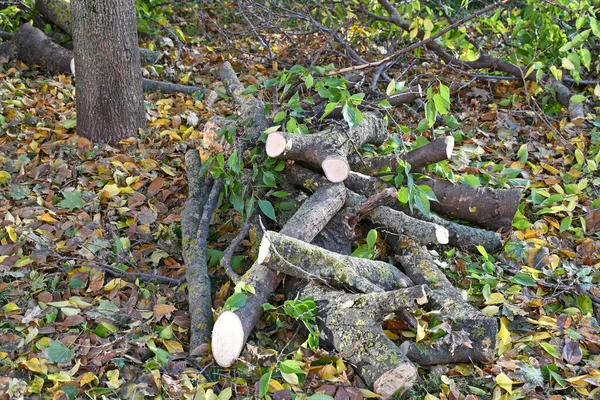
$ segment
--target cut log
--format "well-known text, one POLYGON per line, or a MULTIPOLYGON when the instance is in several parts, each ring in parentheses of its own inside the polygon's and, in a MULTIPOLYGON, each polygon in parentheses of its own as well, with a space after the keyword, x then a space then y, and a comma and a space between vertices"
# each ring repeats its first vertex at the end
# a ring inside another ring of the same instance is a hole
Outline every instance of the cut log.
MULTIPOLYGON (((406 207, 402 207, 398 202, 392 207, 415 218, 428 221, 442 226, 449 230, 449 244, 468 250, 476 250, 475 245, 483 246, 489 253, 493 253, 499 250, 502 246, 502 239, 500 234, 493 232, 463 225, 454 222, 448 221, 433 214, 425 216, 416 210, 412 211, 406 207)), ((383 181, 374 177, 370 177, 357 173, 351 172, 345 183, 347 187, 356 192, 363 195, 380 191, 391 186, 383 181)), ((295 165, 290 168, 298 168, 295 165)), ((467 185, 461 185, 462 188, 467 185)))
MULTIPOLYGON (((433 243, 438 244, 445 244, 449 243, 449 233, 447 229, 442 226, 410 217, 404 213, 385 206, 379 206, 369 213, 367 217, 371 222, 377 225, 384 226, 390 230, 398 234, 404 234, 422 243, 429 244, 433 243)), ((311 190, 316 190, 319 186, 323 184, 323 177, 313 172, 295 165, 286 169, 283 174, 287 181, 297 186, 301 186, 311 190)), ((347 206, 355 206, 365 201, 365 197, 349 190, 348 189, 347 206)))
POLYGON ((288 294, 288 298, 312 296, 318 306, 319 314, 317 320, 321 340, 324 346, 336 348, 354 366, 367 385, 382 397, 389 398, 397 392, 402 393, 411 388, 418 378, 418 371, 394 343, 383 332, 382 321, 385 314, 398 310, 426 304, 429 291, 424 285, 380 293, 360 294, 352 294, 336 291, 331 291, 316 285, 307 285, 299 288, 297 292, 288 294))
MULTIPOLYGON (((426 249, 418 245, 411 245, 406 255, 396 257, 409 277, 417 284, 427 284, 431 290, 429 297, 429 303, 433 308, 441 310, 440 317, 450 323, 452 331, 433 346, 409 342, 407 355, 411 360, 421 365, 430 365, 456 363, 489 362, 494 356, 498 330, 496 318, 487 317, 464 300, 459 290, 454 287, 446 277, 443 272, 438 269, 433 258, 426 249)), ((397 241, 390 241, 398 255, 402 252, 397 241)))
MULTIPOLYGON (((226 367, 231 366, 241 352, 251 331, 258 321, 262 312, 262 305, 267 302, 285 275, 276 272, 259 263, 255 262, 241 280, 247 284, 255 288, 255 294, 248 294, 248 298, 245 306, 238 310, 225 312, 220 315, 214 325, 212 336, 212 350, 215 361, 221 366, 226 367)), ((294 215, 284 226, 281 230, 282 234, 308 242, 312 241, 317 234, 342 207, 344 203, 346 194, 344 186, 340 184, 333 184, 322 187, 306 200, 294 215)))
POLYGON ((417 184, 430 186, 439 202, 431 202, 431 209, 438 213, 466 220, 491 230, 499 230, 504 233, 512 230, 512 222, 518 208, 522 191, 521 189, 497 189, 486 187, 478 187, 461 184, 455 184, 439 179, 418 180, 417 184))
POLYGON ((372 157, 366 158, 359 156, 350 156, 348 160, 353 171, 372 176, 384 169, 389 169, 393 174, 397 170, 398 164, 398 158, 410 163, 412 172, 419 172, 428 165, 444 160, 451 160, 454 144, 454 138, 451 136, 444 136, 436 139, 424 145, 405 154, 399 155, 393 154, 380 157, 372 157))
POLYGON ((336 183, 345 180, 350 170, 346 155, 353 145, 357 148, 367 143, 378 145, 382 144, 387 138, 387 131, 383 119, 375 113, 365 113, 362 122, 356 127, 347 131, 343 131, 338 128, 309 135, 279 132, 269 134, 266 144, 266 151, 269 156, 289 160, 295 160, 304 162, 311 166, 322 169, 329 181, 336 183))
POLYGON ((562 82, 555 79, 551 76, 550 81, 552 89, 556 92, 556 97, 560 104, 568 108, 569 117, 572 123, 576 125, 582 124, 585 120, 585 116, 584 103, 582 102, 576 103, 571 101, 572 95, 570 91, 562 82))
POLYGON ((387 291, 412 286, 413 282, 394 266, 389 263, 361 258, 342 255, 326 250, 314 245, 268 230, 263 237, 260 247, 257 262, 265 266, 295 277, 311 281, 344 287, 350 291, 358 291, 364 293, 387 291))

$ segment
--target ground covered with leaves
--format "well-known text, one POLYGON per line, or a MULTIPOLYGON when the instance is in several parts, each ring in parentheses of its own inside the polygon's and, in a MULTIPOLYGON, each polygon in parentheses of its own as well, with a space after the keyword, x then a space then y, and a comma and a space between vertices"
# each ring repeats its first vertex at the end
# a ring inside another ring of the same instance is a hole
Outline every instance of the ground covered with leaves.
MULTIPOLYGON (((245 85, 259 89, 282 72, 278 63, 251 62, 247 55, 257 51, 253 36, 235 43, 247 53, 230 53, 227 40, 207 42, 193 27, 192 11, 180 15, 169 13, 154 15, 161 22, 148 29, 145 45, 165 52, 160 64, 145 68, 148 75, 216 89, 222 97, 208 108, 202 96, 146 94, 147 132, 113 147, 93 144, 75 133, 74 81, 67 76, 51 76, 16 61, 0 61, 0 398, 238 398, 258 395, 261 376, 271 370, 270 380, 262 383, 274 399, 322 393, 339 399, 373 397, 341 354, 309 350, 302 345, 307 336, 298 322, 286 315, 281 294, 275 296, 236 367, 222 370, 212 362, 210 353, 189 356, 188 339, 189 317, 181 247, 180 217, 187 193, 183 156, 188 149, 198 147, 204 160, 225 150, 214 127, 206 123, 210 117, 235 115, 235 103, 225 95, 216 70, 222 61, 232 61, 245 85)), ((409 398, 571 398, 600 397, 600 172, 600 122, 584 127, 570 125, 562 115, 551 117, 530 111, 532 85, 516 81, 476 81, 447 69, 441 79, 453 90, 452 111, 455 124, 421 134, 415 130, 420 118, 405 111, 389 112, 390 127, 410 149, 441 133, 451 133, 457 141, 453 161, 442 164, 443 173, 456 181, 476 186, 525 187, 521 206, 501 253, 471 255, 452 248, 437 248, 445 272, 485 314, 499 318, 498 358, 490 365, 449 365, 420 370, 423 380, 405 396, 409 398)), ((208 253, 214 293, 213 304, 217 314, 235 289, 218 263, 243 222, 236 211, 223 207, 213 218, 208 253)), ((436 341, 443 329, 433 313, 416 313, 420 326, 416 331, 392 320, 385 323, 386 333, 394 340, 436 341)), ((252 234, 233 261, 240 272, 252 263, 256 243, 252 234)), ((419 74, 438 74, 430 65, 421 65, 419 74)), ((368 245, 385 257, 384 242, 368 245)), ((268 90, 259 93, 267 102, 276 100, 268 90)), ((296 62, 295 57, 281 49, 280 58, 296 62)), ((216 9, 203 15, 217 19, 216 9)), ((278 107, 273 107, 270 117, 277 119, 278 107)), ((319 45, 308 41, 306 51, 319 45)), ((204 31, 217 29, 207 23, 204 31)))

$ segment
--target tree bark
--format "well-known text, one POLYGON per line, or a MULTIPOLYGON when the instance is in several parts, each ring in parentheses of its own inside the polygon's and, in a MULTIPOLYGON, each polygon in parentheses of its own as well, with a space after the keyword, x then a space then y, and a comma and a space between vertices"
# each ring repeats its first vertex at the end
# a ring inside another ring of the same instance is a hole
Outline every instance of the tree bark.
POLYGON ((386 262, 341 255, 279 233, 269 231, 263 236, 257 261, 263 265, 295 277, 329 285, 342 285, 347 291, 358 291, 364 293, 387 291, 412 286, 413 282, 394 266, 386 262))
MULTIPOLYGON (((226 367, 232 365, 241 352, 250 333, 258 321, 262 312, 262 305, 267 302, 285 275, 275 272, 256 261, 242 279, 245 283, 255 288, 255 294, 248 294, 246 305, 242 308, 234 311, 225 311, 220 315, 215 323, 212 335, 212 350, 215 361, 221 366, 226 367)), ((281 228, 281 233, 309 243, 317 234, 342 207, 344 203, 346 194, 344 186, 339 184, 325 186, 318 190, 308 199, 302 205, 290 220, 281 228)))
POLYGON ((71 4, 73 16, 72 26, 74 43, 77 80, 76 84, 77 134, 96 142, 118 143, 121 139, 138 135, 138 131, 145 128, 145 114, 143 100, 141 68, 137 37, 135 3, 133 0, 73 0, 71 4))

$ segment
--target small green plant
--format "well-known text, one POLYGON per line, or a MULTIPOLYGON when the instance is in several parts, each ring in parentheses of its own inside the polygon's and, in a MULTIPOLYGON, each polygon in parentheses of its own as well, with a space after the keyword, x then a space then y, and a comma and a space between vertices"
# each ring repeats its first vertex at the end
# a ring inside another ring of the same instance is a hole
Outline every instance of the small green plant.
POLYGON ((358 247, 352 252, 351 256, 370 259, 374 259, 377 254, 375 247, 376 242, 378 238, 377 230, 371 229, 367 235, 366 242, 358 247))

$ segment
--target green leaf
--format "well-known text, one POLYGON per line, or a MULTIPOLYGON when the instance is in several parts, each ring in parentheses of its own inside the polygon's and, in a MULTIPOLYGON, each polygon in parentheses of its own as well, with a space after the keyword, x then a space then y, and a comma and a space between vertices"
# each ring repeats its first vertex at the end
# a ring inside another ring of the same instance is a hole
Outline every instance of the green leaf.
POLYGON ((288 373, 301 374, 305 374, 305 373, 300 366, 297 360, 285 360, 279 363, 279 365, 281 372, 288 373))
POLYGON ((572 217, 570 216, 566 216, 568 217, 563 218, 560 224, 560 232, 563 232, 569 229, 571 226, 572 221, 572 217))
POLYGON ((392 79, 389 83, 386 89, 386 95, 388 96, 390 96, 395 93, 396 83, 395 79, 392 79))
POLYGON ((67 119, 62 122, 62 126, 66 129, 71 129, 76 127, 76 119, 67 119))
POLYGON ((429 123, 427 119, 424 118, 420 120, 416 128, 418 131, 422 133, 426 131, 430 128, 429 123))
POLYGON ((586 100, 585 96, 581 95, 574 95, 570 97, 570 102, 575 103, 580 103, 586 100))
POLYGON ((520 161, 524 164, 527 162, 528 156, 528 145, 526 144, 522 144, 524 145, 521 145, 517 153, 517 157, 518 156, 520 161))
POLYGON ((367 244, 369 249, 372 249, 374 246, 376 242, 378 234, 377 235, 377 230, 373 229, 372 229, 368 232, 367 239, 367 244))
POLYGON ((448 113, 448 110, 445 102, 440 94, 435 94, 433 97, 436 109, 439 113, 440 115, 444 115, 448 113))
POLYGON ((9 193, 12 199, 16 200, 20 200, 25 198, 29 195, 31 191, 30 191, 29 187, 22 185, 15 185, 10 187, 9 193))
POLYGON ((542 342, 541 341, 540 345, 545 351, 553 357, 555 358, 559 358, 558 352, 557 351, 550 343, 542 342))
POLYGON ((524 273, 517 273, 513 278, 514 281, 519 284, 523 286, 536 286, 536 282, 535 281, 532 277, 531 275, 524 273))
POLYGON ((64 208, 69 210, 67 211, 72 211, 76 208, 84 208, 84 203, 81 197, 81 192, 77 190, 69 192, 62 192, 64 199, 57 204, 59 207, 64 208))
POLYGON ((326 106, 323 114, 320 119, 322 120, 323 119, 334 110, 338 106, 338 102, 329 102, 326 106))
POLYGON ((263 374, 260 379, 259 386, 259 397, 264 397, 267 393, 269 386, 269 382, 271 378, 272 373, 272 369, 268 372, 263 374))
POLYGON ((398 199, 401 204, 405 204, 408 203, 409 197, 409 191, 407 187, 403 187, 398 190, 398 199))
POLYGON ((349 124, 350 128, 354 128, 359 125, 362 120, 363 116, 361 112, 356 108, 345 103, 342 109, 342 113, 344 120, 349 124))
POLYGON ((49 363, 68 363, 73 359, 74 355, 74 351, 70 349, 65 345, 61 342, 57 341, 52 341, 49 346, 45 350, 49 363))
POLYGON ((275 212, 274 208, 272 204, 272 203, 267 200, 259 200, 258 203, 260 210, 268 217, 274 221, 276 221, 275 212))
POLYGON ((278 123, 283 120, 287 116, 287 112, 285 111, 279 111, 275 116, 273 120, 274 123, 278 123))
POLYGON ((589 296, 585 295, 581 295, 577 297, 577 301, 578 307, 584 315, 592 315, 593 311, 593 307, 592 302, 589 296))
POLYGON ((246 294, 242 293, 236 293, 229 297, 226 301, 224 305, 224 310, 228 310, 233 311, 243 308, 246 305, 248 297, 246 294))
POLYGON ((240 93, 243 95, 251 94, 257 92, 258 90, 255 85, 250 85, 252 86, 249 86, 244 90, 240 93))
POLYGON ((481 187, 481 184, 479 180, 475 175, 468 174, 461 177, 460 182, 461 183, 466 184, 472 186, 481 187))

